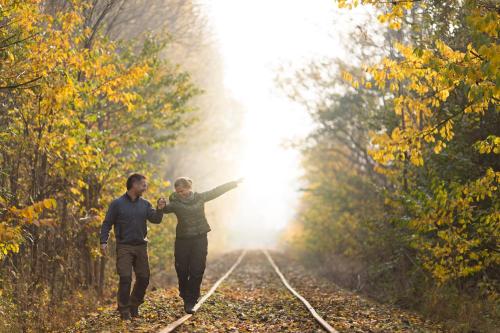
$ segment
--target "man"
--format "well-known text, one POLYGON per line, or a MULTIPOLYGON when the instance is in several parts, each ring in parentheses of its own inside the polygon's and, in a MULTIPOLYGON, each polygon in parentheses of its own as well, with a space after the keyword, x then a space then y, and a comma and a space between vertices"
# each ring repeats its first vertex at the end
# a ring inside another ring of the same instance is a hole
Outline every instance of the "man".
POLYGON ((138 308, 144 301, 145 292, 149 283, 150 272, 147 249, 147 220, 158 225, 162 220, 163 215, 162 211, 167 202, 162 198, 158 200, 157 209, 153 209, 151 203, 141 197, 147 188, 146 177, 140 174, 135 173, 128 178, 126 184, 127 190, 125 194, 111 202, 101 228, 100 238, 101 252, 105 256, 110 230, 113 225, 116 241, 116 266, 119 277, 119 285, 117 299, 119 312, 123 320, 130 320, 130 318, 139 316, 138 308), (136 278, 132 294, 130 294, 133 268, 136 278))

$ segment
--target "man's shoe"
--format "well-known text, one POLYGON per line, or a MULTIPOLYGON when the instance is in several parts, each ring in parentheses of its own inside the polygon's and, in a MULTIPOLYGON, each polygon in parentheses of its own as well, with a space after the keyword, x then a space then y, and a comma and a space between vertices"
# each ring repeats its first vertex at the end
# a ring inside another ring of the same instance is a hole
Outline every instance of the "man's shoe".
POLYGON ((140 316, 139 315, 138 306, 131 306, 130 309, 130 315, 132 318, 136 318, 140 316))
POLYGON ((129 311, 125 312, 126 311, 120 313, 120 315, 121 319, 124 320, 131 320, 131 316, 129 311))
POLYGON ((185 301, 184 304, 184 309, 187 314, 193 314, 195 311, 194 312, 193 308, 195 304, 191 301, 185 301))

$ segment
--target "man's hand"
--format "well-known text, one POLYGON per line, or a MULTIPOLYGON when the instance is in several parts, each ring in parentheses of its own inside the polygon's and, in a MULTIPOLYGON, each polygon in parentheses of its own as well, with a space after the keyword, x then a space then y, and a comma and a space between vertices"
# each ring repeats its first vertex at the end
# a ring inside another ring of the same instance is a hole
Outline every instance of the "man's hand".
POLYGON ((165 198, 161 197, 162 198, 158 199, 157 205, 157 209, 161 210, 162 209, 166 207, 166 202, 165 198))
POLYGON ((102 257, 103 256, 107 256, 106 255, 107 244, 103 243, 105 244, 101 244, 100 248, 101 252, 102 257))

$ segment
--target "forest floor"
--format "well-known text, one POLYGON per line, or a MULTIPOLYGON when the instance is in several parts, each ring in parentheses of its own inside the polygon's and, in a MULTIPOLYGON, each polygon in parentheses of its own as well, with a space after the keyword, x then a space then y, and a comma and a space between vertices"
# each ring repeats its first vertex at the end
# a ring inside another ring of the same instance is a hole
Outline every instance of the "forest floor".
MULTIPOLYGON (((250 251, 227 279, 223 281, 217 290, 201 307, 198 312, 177 329, 177 332, 324 332, 302 303, 286 289, 265 256, 261 251, 250 251)), ((425 320, 413 313, 377 303, 345 290, 307 270, 298 263, 277 252, 271 252, 272 257, 289 282, 301 295, 305 297, 324 319, 340 332, 446 332, 442 326, 425 320)), ((110 305, 86 316, 66 331, 67 333, 82 332, 155 332, 184 315, 182 303, 174 286, 168 288, 149 291, 145 302, 141 307, 141 317, 132 321, 120 321, 115 305, 110 305)), ((205 293, 217 279, 225 273, 238 257, 239 252, 232 252, 221 256, 208 263, 206 275, 202 288, 205 293)))

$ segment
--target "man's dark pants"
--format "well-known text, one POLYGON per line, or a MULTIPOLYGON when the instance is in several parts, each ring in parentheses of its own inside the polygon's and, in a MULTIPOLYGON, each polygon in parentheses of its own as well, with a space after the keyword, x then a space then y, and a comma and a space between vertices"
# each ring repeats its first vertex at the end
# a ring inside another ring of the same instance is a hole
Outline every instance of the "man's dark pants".
POLYGON ((116 264, 117 272, 120 278, 117 298, 118 300, 118 308, 121 313, 128 312, 130 307, 137 307, 144 302, 144 297, 149 281, 150 274, 147 248, 147 244, 137 245, 117 244, 116 249, 117 253, 116 260, 116 264), (132 278, 132 269, 134 270, 136 278, 132 293, 130 293, 132 278))
POLYGON ((181 239, 177 238, 175 242, 175 266, 178 278, 180 295, 185 301, 196 303, 200 295, 200 289, 206 265, 207 249, 208 246, 207 233, 191 238, 181 239))

